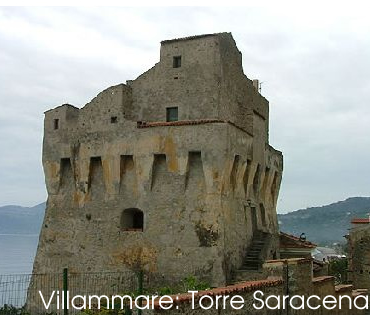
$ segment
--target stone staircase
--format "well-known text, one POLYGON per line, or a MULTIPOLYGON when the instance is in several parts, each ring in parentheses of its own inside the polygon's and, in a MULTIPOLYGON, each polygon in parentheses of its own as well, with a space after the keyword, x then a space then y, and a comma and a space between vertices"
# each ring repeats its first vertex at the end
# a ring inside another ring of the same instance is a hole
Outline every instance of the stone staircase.
POLYGON ((257 231, 254 235, 250 246, 243 261, 242 266, 235 273, 233 279, 233 283, 240 281, 251 280, 258 280, 264 277, 261 267, 263 262, 263 257, 261 257, 261 253, 265 245, 268 240, 268 235, 270 234, 261 231, 257 231))

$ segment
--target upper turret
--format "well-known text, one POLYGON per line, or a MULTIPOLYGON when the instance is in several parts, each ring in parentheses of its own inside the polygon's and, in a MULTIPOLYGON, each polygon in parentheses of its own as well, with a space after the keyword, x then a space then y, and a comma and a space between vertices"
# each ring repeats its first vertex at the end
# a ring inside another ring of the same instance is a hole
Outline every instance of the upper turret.
MULTIPOLYGON (((134 80, 128 81, 127 85, 121 84, 110 88, 102 92, 80 110, 74 108, 70 128, 80 127, 87 132, 106 130, 112 128, 111 124, 118 126, 125 121, 145 121, 149 122, 160 121, 213 119, 228 121, 236 125, 251 135, 259 137, 261 141, 268 143, 268 101, 262 97, 252 82, 244 75, 242 65, 242 56, 236 45, 231 33, 216 33, 162 41, 160 52, 160 62, 134 80), (78 117, 78 122, 74 117, 78 117)), ((60 107, 47 112, 47 120, 54 119, 60 119, 61 129, 65 123, 62 117, 58 118, 60 114, 60 107)), ((51 128, 52 123, 47 123, 44 127, 51 128)))

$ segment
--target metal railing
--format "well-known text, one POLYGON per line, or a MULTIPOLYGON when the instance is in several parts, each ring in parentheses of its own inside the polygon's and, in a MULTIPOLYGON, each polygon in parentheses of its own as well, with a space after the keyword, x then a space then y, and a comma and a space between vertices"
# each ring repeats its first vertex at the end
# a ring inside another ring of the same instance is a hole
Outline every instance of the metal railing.
POLYGON ((80 312, 73 308, 67 309, 67 291, 70 297, 77 295, 95 295, 99 296, 104 295, 108 295, 139 294, 143 287, 143 280, 142 273, 130 271, 124 272, 105 272, 83 273, 70 273, 65 268, 62 273, 46 274, 26 274, 0 275, 0 315, 56 314, 75 314, 80 312), (45 305, 50 301, 49 307, 46 310, 45 305))
MULTIPOLYGON (((161 273, 137 271, 73 273, 64 268, 63 272, 46 274, 28 274, 0 275, 0 315, 51 315, 72 315, 80 313, 82 311, 72 307, 67 308, 67 301, 71 302, 72 298, 77 295, 89 297, 90 296, 106 296, 110 298, 114 295, 118 295, 122 296, 127 295, 131 296, 133 299, 139 295, 156 295, 175 294, 195 289, 198 290, 209 288, 207 281, 199 280, 202 278, 198 271, 188 272, 189 276, 179 278, 178 272, 172 272, 166 271, 165 275, 161 273)), ((125 311, 118 313, 112 312, 112 314, 131 314, 131 310, 127 309, 125 304, 125 311)), ((95 303, 87 313, 90 314, 98 310, 95 303)), ((136 313, 141 315, 141 310, 138 309, 136 313)), ((181 270, 179 274, 184 274, 181 270)))

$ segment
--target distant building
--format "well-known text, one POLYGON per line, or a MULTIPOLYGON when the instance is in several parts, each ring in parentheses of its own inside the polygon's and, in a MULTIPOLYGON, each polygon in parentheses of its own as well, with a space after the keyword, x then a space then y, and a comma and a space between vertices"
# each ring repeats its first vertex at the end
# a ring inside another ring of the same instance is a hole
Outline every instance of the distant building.
POLYGON ((317 247, 317 245, 305 239, 289 234, 280 231, 280 258, 311 258, 312 251, 317 247))
POLYGON ((370 289, 370 218, 354 218, 351 222, 351 228, 348 235, 346 236, 348 243, 348 251, 349 259, 348 264, 349 274, 349 278, 353 283, 355 287, 364 288, 370 289))
POLYGON ((345 256, 340 254, 335 248, 323 247, 315 247, 317 248, 313 251, 312 256, 317 260, 326 262, 337 259, 344 258, 345 258, 345 256))
POLYGON ((313 276, 317 277, 322 276, 328 276, 328 260, 324 259, 325 256, 317 245, 309 241, 304 237, 298 237, 284 232, 280 232, 280 255, 281 259, 301 258, 305 258, 312 259, 312 266, 313 276))

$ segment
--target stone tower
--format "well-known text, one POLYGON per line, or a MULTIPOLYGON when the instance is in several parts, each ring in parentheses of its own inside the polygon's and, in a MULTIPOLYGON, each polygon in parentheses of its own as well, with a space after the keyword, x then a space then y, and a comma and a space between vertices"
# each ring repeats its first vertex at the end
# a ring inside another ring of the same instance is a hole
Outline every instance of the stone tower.
POLYGON ((283 161, 281 153, 268 144, 269 104, 243 72, 241 55, 230 32, 161 41, 160 62, 137 78, 104 90, 81 109, 65 104, 45 112, 43 152, 43 164, 48 195, 47 207, 34 266, 34 273, 60 272, 64 266, 75 272, 100 271, 121 271, 132 268, 136 264, 162 276, 164 282, 194 274, 207 278, 214 285, 224 285, 241 265, 256 231, 263 231, 269 234, 269 248, 264 258, 278 257, 278 229, 276 205, 282 174, 283 161))

